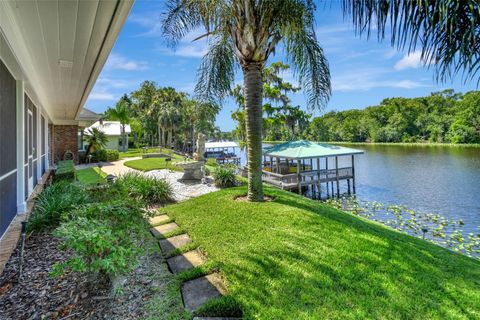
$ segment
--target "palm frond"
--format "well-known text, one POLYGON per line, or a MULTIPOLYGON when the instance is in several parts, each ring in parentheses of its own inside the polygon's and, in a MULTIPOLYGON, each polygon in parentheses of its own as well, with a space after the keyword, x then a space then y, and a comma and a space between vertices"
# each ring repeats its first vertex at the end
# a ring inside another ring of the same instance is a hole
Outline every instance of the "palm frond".
POLYGON ((169 44, 174 46, 191 31, 198 27, 200 25, 201 21, 200 17, 197 11, 199 8, 188 0, 168 0, 166 3, 166 12, 162 18, 162 32, 169 44))
POLYGON ((287 58, 293 69, 295 75, 299 76, 300 84, 307 95, 307 103, 310 108, 323 108, 328 101, 331 94, 331 87, 329 66, 325 55, 317 40, 313 30, 302 30, 289 35, 285 40, 287 54, 287 58))
POLYGON ((392 45, 400 49, 406 49, 410 53, 420 47, 422 60, 426 66, 432 66, 435 70, 437 81, 444 81, 462 72, 465 80, 472 79, 477 76, 480 68, 480 5, 478 0, 453 0, 447 1, 429 0, 343 0, 343 11, 345 17, 350 17, 357 32, 369 36, 373 29, 377 29, 378 40, 384 40, 386 29, 390 27, 392 45))
POLYGON ((235 55, 232 43, 228 39, 221 37, 217 37, 216 39, 212 39, 209 49, 203 58, 197 73, 197 83, 195 89, 195 96, 201 101, 219 101, 229 94, 234 81, 235 71, 235 55))

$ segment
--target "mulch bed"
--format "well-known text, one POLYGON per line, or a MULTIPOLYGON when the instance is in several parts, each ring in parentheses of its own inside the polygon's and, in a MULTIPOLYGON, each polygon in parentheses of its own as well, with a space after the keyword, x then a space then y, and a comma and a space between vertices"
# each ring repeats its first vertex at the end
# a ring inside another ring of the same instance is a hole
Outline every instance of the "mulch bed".
POLYGON ((84 274, 70 273, 58 278, 54 278, 50 276, 54 263, 67 260, 70 253, 58 250, 60 240, 49 234, 30 236, 25 243, 23 270, 22 279, 18 280, 20 253, 20 242, 15 250, 0 277, 0 319, 99 319, 135 319, 142 318, 146 315, 143 308, 154 294, 158 272, 166 268, 162 265, 163 261, 159 253, 143 257, 139 263, 139 267, 123 280, 123 292, 115 297, 110 296, 110 290, 97 290, 93 293, 89 293, 87 278, 84 274))

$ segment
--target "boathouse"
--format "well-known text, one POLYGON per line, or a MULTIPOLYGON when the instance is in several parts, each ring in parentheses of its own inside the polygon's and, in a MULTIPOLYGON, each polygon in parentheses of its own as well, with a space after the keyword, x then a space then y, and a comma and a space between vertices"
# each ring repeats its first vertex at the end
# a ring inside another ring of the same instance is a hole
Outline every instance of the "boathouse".
POLYGON ((355 192, 355 155, 364 154, 362 150, 322 143, 313 142, 304 140, 291 141, 271 146, 264 149, 263 156, 263 171, 262 178, 264 182, 280 188, 292 191, 297 190, 299 194, 303 194, 303 191, 309 190, 313 198, 322 199, 322 184, 326 197, 340 196, 340 182, 346 181, 348 193, 355 192))
POLYGON ((240 166, 240 157, 236 155, 236 150, 239 149, 239 145, 235 142, 231 141, 219 141, 215 142, 205 142, 205 151, 206 151, 204 156, 207 158, 215 158, 219 164, 232 163, 240 166))

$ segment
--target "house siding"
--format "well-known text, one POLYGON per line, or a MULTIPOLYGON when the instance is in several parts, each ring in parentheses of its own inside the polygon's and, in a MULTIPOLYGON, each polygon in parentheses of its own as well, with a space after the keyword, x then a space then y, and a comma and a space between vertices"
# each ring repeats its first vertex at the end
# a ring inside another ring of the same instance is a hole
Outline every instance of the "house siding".
POLYGON ((0 59, 0 155, 0 238, 6 230, 16 214, 16 197, 17 175, 16 171, 17 167, 16 144, 11 142, 16 140, 16 81, 2 61, 0 59))

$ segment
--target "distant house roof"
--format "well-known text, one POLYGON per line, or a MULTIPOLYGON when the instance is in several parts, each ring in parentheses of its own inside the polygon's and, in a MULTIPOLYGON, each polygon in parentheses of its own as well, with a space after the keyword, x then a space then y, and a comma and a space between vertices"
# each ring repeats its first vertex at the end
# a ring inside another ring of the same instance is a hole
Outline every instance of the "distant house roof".
POLYGON ((101 115, 90 110, 86 108, 83 108, 83 109, 80 113, 77 118, 77 120, 84 121, 95 121, 99 120, 102 116, 101 115))
POLYGON ((205 149, 222 148, 230 148, 239 147, 239 146, 236 142, 230 141, 222 141, 218 142, 206 142, 205 145, 205 149))
MULTIPOLYGON (((88 129, 92 128, 96 128, 102 131, 108 136, 120 136, 121 134, 121 125, 119 121, 97 121, 92 125, 85 130, 84 133, 88 135, 88 129)), ((125 131, 127 134, 132 132, 131 131, 130 125, 126 125, 125 127, 125 131)))
POLYGON ((303 140, 296 141, 292 141, 274 145, 270 147, 265 148, 263 153, 268 156, 293 159, 303 159, 318 158, 330 156, 339 156, 346 155, 363 154, 364 151, 356 149, 338 146, 324 143, 320 143, 303 140))

